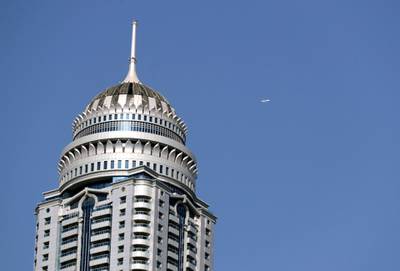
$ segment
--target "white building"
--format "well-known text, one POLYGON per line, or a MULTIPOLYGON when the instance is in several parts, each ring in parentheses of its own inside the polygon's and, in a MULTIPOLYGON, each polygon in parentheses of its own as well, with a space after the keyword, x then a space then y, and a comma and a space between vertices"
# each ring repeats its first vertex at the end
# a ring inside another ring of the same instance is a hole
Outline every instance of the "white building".
POLYGON ((112 271, 145 270, 202 271, 212 270, 213 262, 213 229, 216 218, 208 209, 208 205, 196 196, 197 161, 190 150, 185 146, 187 127, 164 97, 139 81, 135 68, 135 49, 136 21, 132 25, 132 47, 129 71, 125 79, 119 84, 107 89, 96 96, 73 122, 73 141, 63 149, 59 163, 59 188, 44 193, 44 200, 36 207, 36 216, 37 220, 34 270, 91 271, 108 270, 112 271))

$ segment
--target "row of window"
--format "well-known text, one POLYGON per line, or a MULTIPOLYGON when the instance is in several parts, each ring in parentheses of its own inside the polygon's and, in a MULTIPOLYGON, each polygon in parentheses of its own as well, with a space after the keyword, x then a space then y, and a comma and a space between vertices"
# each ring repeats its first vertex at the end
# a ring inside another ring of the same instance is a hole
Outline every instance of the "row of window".
POLYGON ((149 122, 163 126, 173 131, 178 134, 182 137, 184 138, 185 136, 184 134, 178 126, 166 120, 156 117, 139 114, 129 113, 121 113, 119 114, 112 114, 106 115, 95 117, 92 118, 83 122, 77 127, 76 127, 75 131, 83 129, 95 124, 98 123, 115 120, 135 120, 149 122))
POLYGON ((78 132, 74 138, 75 139, 88 135, 98 133, 104 132, 121 131, 134 131, 150 133, 167 137, 184 144, 185 142, 184 136, 180 135, 173 131, 164 127, 157 125, 149 123, 137 121, 113 121, 109 122, 95 124, 83 129, 79 133, 78 132))
POLYGON ((153 163, 141 161, 131 160, 109 160, 111 161, 106 161, 87 164, 81 166, 67 172, 62 178, 62 182, 70 180, 81 175, 96 171, 112 169, 129 169, 134 168, 138 166, 143 166, 145 165, 150 168, 159 173, 179 180, 192 189, 194 189, 194 186, 190 179, 182 173, 166 166, 160 165, 153 163))

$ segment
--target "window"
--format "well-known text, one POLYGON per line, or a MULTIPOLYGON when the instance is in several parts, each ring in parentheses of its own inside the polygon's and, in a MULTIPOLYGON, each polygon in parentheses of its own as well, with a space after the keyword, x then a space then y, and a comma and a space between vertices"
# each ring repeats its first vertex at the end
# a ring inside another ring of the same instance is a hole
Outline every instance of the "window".
POLYGON ((48 259, 48 254, 43 254, 43 261, 47 261, 48 259))
POLYGON ((162 252, 160 249, 157 249, 157 255, 160 256, 161 256, 162 252))
POLYGON ((205 255, 205 259, 209 260, 210 256, 209 253, 206 252, 205 255))
POLYGON ((138 114, 138 120, 141 120, 141 116, 142 115, 138 114))
POLYGON ((112 160, 111 163, 110 167, 112 168, 110 169, 114 169, 114 160, 112 160))
POLYGON ((158 243, 161 244, 162 242, 162 238, 160 237, 158 237, 158 243))
POLYGON ((44 231, 44 237, 48 237, 50 234, 50 229, 48 229, 44 231))
POLYGON ((120 233, 118 236, 118 239, 119 241, 124 240, 124 233, 120 233))
POLYGON ((166 173, 164 174, 169 175, 169 167, 166 167, 166 173))
POLYGON ((150 116, 149 119, 150 122, 154 121, 153 120, 152 116, 150 116))
POLYGON ((83 168, 81 165, 79 169, 79 173, 81 176, 83 168))
POLYGON ((96 118, 93 118, 93 122, 95 125, 96 121, 96 118))
POLYGON ((114 118, 115 120, 118 119, 118 114, 114 114, 114 118))
POLYGON ((125 227, 125 221, 120 221, 119 223, 119 227, 120 229, 125 227))
POLYGON ((158 229, 160 232, 163 231, 163 226, 160 224, 158 224, 158 229))
POLYGON ((119 216, 124 216, 126 214, 126 210, 125 209, 121 209, 119 213, 119 216))
POLYGON ((132 114, 132 118, 134 121, 135 117, 135 114, 132 114))
POLYGON ((210 242, 209 241, 205 241, 205 243, 206 247, 210 247, 210 242))
POLYGON ((134 160, 132 160, 132 168, 135 168, 136 166, 136 161, 134 160))
POLYGON ((157 165, 155 162, 153 165, 153 170, 156 171, 157 165))
POLYGON ((157 268, 161 269, 162 265, 162 263, 158 261, 157 262, 157 268))
POLYGON ((117 266, 118 265, 123 265, 123 258, 118 258, 117 266))
POLYGON ((160 165, 160 173, 163 174, 163 165, 160 165))
POLYGON ((104 161, 103 165, 103 169, 106 170, 108 165, 107 166, 108 162, 109 161, 104 161))
POLYGON ((120 114, 120 119, 123 119, 123 113, 120 114))
POLYGON ((147 121, 147 117, 148 116, 144 115, 144 121, 147 121))
POLYGON ((210 236, 211 232, 209 229, 206 229, 206 235, 209 236, 210 236))
POLYGON ((75 168, 74 171, 74 175, 76 178, 77 174, 77 168, 75 168))
POLYGON ((91 171, 94 171, 94 163, 91 163, 91 171))
POLYGON ((129 168, 129 160, 125 160, 125 168, 129 168))
POLYGON ((164 215, 160 212, 159 213, 159 219, 163 219, 164 215))
POLYGON ((163 200, 159 200, 159 207, 162 207, 160 208, 164 207, 165 204, 163 200))
POLYGON ((88 165, 86 163, 85 168, 85 173, 89 172, 88 171, 88 165))
POLYGON ((120 204, 122 204, 126 203, 126 196, 122 196, 121 198, 120 196, 120 204))
POLYGON ((45 249, 49 248, 49 242, 44 242, 43 245, 43 249, 45 249))
POLYGON ((122 161, 120 160, 118 160, 118 169, 122 168, 122 161))
POLYGON ((140 161, 139 164, 141 166, 143 166, 143 161, 140 161))
POLYGON ((122 245, 120 246, 118 246, 118 253, 120 253, 124 251, 124 246, 122 245))
POLYGON ((103 121, 106 121, 106 116, 104 114, 103 119, 103 121))
POLYGON ((108 117, 108 120, 112 120, 112 116, 111 113, 108 117))
POLYGON ((100 170, 101 168, 101 162, 97 162, 97 170, 100 170))
POLYGON ((45 223, 43 224, 48 225, 49 225, 51 221, 51 217, 46 217, 45 219, 45 223))
POLYGON ((146 162, 146 166, 149 167, 150 167, 150 162, 146 162))

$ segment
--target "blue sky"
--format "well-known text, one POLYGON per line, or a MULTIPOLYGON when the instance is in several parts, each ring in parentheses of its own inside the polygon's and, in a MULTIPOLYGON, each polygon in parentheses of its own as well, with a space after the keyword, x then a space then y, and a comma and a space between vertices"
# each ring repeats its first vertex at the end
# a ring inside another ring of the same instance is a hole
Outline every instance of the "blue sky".
POLYGON ((43 1, 2 0, 0 4, 1 55, 0 64, 2 104, 1 109, 2 121, 0 162, 3 173, 0 203, 2 215, 0 250, 3 270, 31 270, 33 263, 34 233, 34 207, 42 199, 41 192, 57 187, 56 163, 63 147, 71 141, 71 121, 97 93, 123 79, 127 71, 130 46, 130 23, 132 18, 139 19, 137 51, 139 76, 143 82, 161 92, 170 101, 189 126, 188 144, 199 160, 198 192, 219 218, 216 230, 215 263, 216 270, 331 271, 400 271, 400 204, 399 161, 400 145, 399 112, 400 62, 399 47, 400 5, 398 1, 227 1, 43 1), (271 103, 259 103, 264 97, 272 99, 271 103))

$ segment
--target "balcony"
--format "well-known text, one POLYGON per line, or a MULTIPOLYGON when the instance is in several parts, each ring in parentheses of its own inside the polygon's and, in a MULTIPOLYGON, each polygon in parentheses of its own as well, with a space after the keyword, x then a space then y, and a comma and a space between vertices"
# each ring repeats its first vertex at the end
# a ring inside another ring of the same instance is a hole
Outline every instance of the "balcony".
POLYGON ((137 261, 133 260, 132 262, 131 269, 134 270, 148 270, 148 263, 147 263, 143 261, 137 261))
POLYGON ((72 241, 67 243, 65 243, 61 245, 61 250, 65 250, 70 248, 75 247, 78 245, 77 240, 72 241))
POLYGON ((74 228, 67 231, 63 232, 62 231, 61 237, 63 238, 72 237, 70 236, 78 235, 78 228, 74 228))
POLYGON ((168 256, 176 260, 178 260, 178 254, 176 252, 169 250, 168 249, 167 256, 168 256))
POLYGON ((91 259, 89 263, 89 265, 90 267, 99 265, 108 264, 109 262, 109 256, 102 256, 104 257, 100 257, 95 259, 91 259))
POLYGON ((144 258, 148 259, 149 257, 149 252, 148 250, 144 251, 140 250, 134 250, 136 251, 132 251, 132 257, 144 258))
POLYGON ((146 239, 132 238, 132 245, 138 245, 149 246, 149 244, 150 240, 148 239, 146 239))
POLYGON ((167 269, 173 271, 178 271, 178 270, 177 266, 174 265, 168 262, 167 265, 167 269))
POLYGON ((74 223, 78 223, 79 219, 79 217, 77 216, 69 216, 71 217, 64 218, 61 223, 62 226, 66 226, 74 223))
POLYGON ((178 236, 179 236, 179 231, 176 229, 170 226, 168 227, 168 231, 178 236))
POLYGON ((177 248, 179 248, 179 246, 178 242, 170 238, 168 238, 168 244, 169 244, 177 248))
POLYGON ((91 227, 92 230, 101 228, 110 227, 111 227, 111 220, 109 219, 101 221, 93 221, 91 227))
POLYGON ((74 264, 75 265, 71 265, 69 266, 64 268, 60 268, 60 271, 76 271, 77 269, 76 270, 76 265, 74 264))
POLYGON ((191 238, 190 237, 186 237, 185 239, 187 243, 188 243, 194 246, 195 248, 197 246, 197 242, 191 238))
POLYGON ((110 250, 110 246, 109 244, 105 244, 100 246, 94 247, 93 246, 90 250, 90 254, 94 254, 102 252, 108 252, 110 250))
POLYGON ((134 208, 140 208, 149 209, 149 211, 152 207, 152 204, 150 202, 138 201, 139 202, 134 202, 133 204, 134 208))
POLYGON ((133 232, 138 233, 144 233, 149 234, 151 233, 151 229, 148 224, 134 224, 133 227, 133 232))
POLYGON ((151 218, 149 214, 141 213, 134 213, 133 218, 134 221, 146 221, 150 222, 151 218))
POLYGON ((111 233, 109 232, 105 232, 100 234, 94 235, 92 235, 91 238, 91 242, 96 242, 102 240, 110 239, 111 237, 111 233))
POLYGON ((60 263, 66 262, 72 260, 73 260, 77 258, 77 252, 76 252, 63 256, 60 257, 60 263))
POLYGON ((92 214, 92 218, 98 217, 101 216, 110 215, 112 214, 112 210, 111 207, 107 207, 109 208, 103 208, 98 210, 94 210, 92 214))

